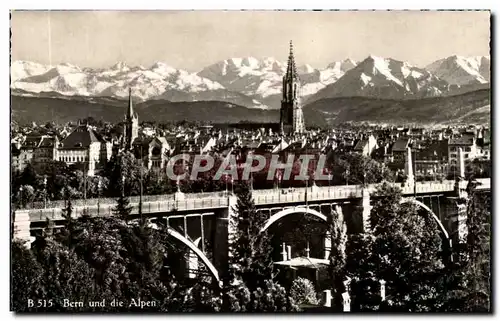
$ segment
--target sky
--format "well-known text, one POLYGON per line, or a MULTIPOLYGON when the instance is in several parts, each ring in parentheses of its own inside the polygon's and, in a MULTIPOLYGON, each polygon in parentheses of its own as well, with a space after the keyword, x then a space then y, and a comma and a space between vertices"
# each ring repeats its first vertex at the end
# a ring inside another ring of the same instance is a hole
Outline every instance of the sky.
POLYGON ((29 11, 13 11, 11 15, 11 44, 12 60, 25 60, 48 64, 70 63, 83 67, 99 68, 108 67, 120 61, 133 66, 139 65, 150 66, 159 60, 175 67, 194 72, 224 59, 250 56, 258 58, 272 57, 286 62, 288 54, 289 40, 293 40, 297 65, 308 64, 316 68, 324 68, 330 63, 350 58, 359 61, 370 55, 389 57, 423 67, 434 61, 451 55, 472 56, 489 55, 490 29, 490 13, 486 11, 269 11, 29 11))

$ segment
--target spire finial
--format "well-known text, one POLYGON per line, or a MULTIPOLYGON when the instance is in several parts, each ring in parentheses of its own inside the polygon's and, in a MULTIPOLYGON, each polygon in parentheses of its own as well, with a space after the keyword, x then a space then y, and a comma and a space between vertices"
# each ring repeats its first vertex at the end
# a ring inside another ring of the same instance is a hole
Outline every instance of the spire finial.
POLYGON ((289 75, 286 77, 291 77, 295 78, 297 77, 296 70, 295 62, 293 52, 293 43, 291 39, 290 41, 290 51, 288 59, 287 75, 289 75))

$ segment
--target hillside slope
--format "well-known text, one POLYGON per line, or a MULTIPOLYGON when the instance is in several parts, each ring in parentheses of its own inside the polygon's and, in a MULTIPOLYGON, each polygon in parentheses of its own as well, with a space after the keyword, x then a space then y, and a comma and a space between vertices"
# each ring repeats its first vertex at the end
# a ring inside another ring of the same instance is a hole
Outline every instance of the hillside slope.
MULTIPOLYGON (((96 119, 112 122, 123 121, 126 110, 127 102, 122 100, 101 97, 93 98, 75 96, 70 98, 31 97, 11 95, 11 109, 12 119, 21 124, 28 124, 32 122, 43 123, 50 121, 61 123, 72 121, 91 116, 96 119)), ((279 110, 273 110, 251 109, 226 102, 217 101, 173 102, 165 100, 152 100, 141 103, 134 104, 135 110, 139 116, 139 121, 173 122, 185 120, 218 123, 235 123, 243 121, 252 122, 279 122, 279 110)), ((326 126, 325 118, 314 109, 304 110, 307 125, 326 126)))
POLYGON ((322 112, 329 123, 338 124, 348 121, 360 121, 377 122, 398 124, 411 122, 420 123, 440 123, 457 121, 460 122, 482 123, 490 121, 490 115, 489 110, 485 106, 490 105, 490 90, 485 89, 454 96, 407 100, 396 100, 378 99, 363 97, 337 98, 331 98, 319 100, 307 105, 305 108, 312 108, 322 112), (467 120, 464 116, 470 113, 474 113, 474 116, 467 120))

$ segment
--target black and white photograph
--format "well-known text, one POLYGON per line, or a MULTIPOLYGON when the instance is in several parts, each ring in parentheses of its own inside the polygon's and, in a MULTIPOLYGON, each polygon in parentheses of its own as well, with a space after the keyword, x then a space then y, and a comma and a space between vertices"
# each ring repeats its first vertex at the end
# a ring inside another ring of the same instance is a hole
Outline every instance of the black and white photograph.
POLYGON ((10 10, 10 311, 14 313, 55 313, 278 314, 303 314, 492 313, 492 207, 491 12, 487 10, 117 10, 10 10))

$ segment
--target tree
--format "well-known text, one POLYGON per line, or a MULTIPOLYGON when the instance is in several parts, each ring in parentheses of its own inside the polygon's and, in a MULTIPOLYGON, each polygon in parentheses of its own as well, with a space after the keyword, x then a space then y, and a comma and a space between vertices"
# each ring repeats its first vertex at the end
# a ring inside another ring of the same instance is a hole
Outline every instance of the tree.
POLYGON ((463 260, 456 260, 447 270, 442 282, 443 286, 442 295, 444 299, 442 310, 450 312, 487 312, 491 311, 491 277, 490 273, 491 247, 491 196, 483 192, 476 191, 471 188, 469 192, 470 199, 467 212, 467 221, 468 233, 466 243, 464 247, 455 249, 456 257, 463 257, 467 259, 463 260))
POLYGON ((230 219, 230 223, 234 229, 234 234, 230 239, 230 253, 229 260, 230 270, 229 277, 225 281, 222 297, 223 301, 222 310, 230 312, 266 312, 291 311, 295 307, 283 287, 273 282, 273 264, 271 256, 272 250, 267 231, 260 232, 267 219, 264 214, 256 210, 251 191, 247 183, 243 182, 236 188, 237 204, 230 219))
POLYGON ((46 238, 44 243, 38 242, 34 251, 42 270, 40 274, 40 286, 41 298, 50 298, 53 303, 39 309, 42 311, 51 312, 73 311, 71 312, 84 311, 91 311, 88 306, 68 308, 64 306, 64 300, 87 302, 95 300, 101 300, 96 292, 97 290, 94 281, 95 272, 89 265, 76 255, 73 250, 69 250, 64 246, 50 238, 46 238))
POLYGON ((109 189, 104 193, 111 197, 120 196, 124 191, 126 195, 138 195, 139 191, 138 184, 139 180, 140 170, 138 163, 132 152, 122 152, 114 155, 106 165, 104 171, 104 175, 109 181, 109 189))
POLYGON ((20 206, 21 207, 25 207, 33 202, 35 197, 35 189, 30 185, 23 185, 20 189, 18 198, 20 206))
POLYGON ((437 224, 429 214, 420 212, 412 205, 400 204, 401 194, 398 190, 384 183, 374 196, 373 207, 371 212, 375 238, 372 249, 376 266, 375 277, 379 280, 387 281, 388 305, 384 308, 394 311, 437 311, 437 291, 435 282, 443 271, 443 265, 441 253, 442 241, 437 224))
POLYGON ((468 227, 467 248, 468 259, 466 267, 466 273, 467 287, 471 293, 467 299, 467 309, 470 311, 478 311, 483 312, 491 310, 491 303, 490 299, 491 287, 490 263, 491 257, 491 196, 485 193, 474 191, 471 196, 472 200, 468 209, 468 213, 467 223, 468 227))
POLYGON ((74 245, 73 240, 75 229, 75 220, 72 216, 73 210, 72 202, 68 198, 66 207, 62 211, 62 215, 65 220, 65 227, 58 236, 59 241, 63 244, 70 248, 74 245))
POLYGON ((13 240, 11 247, 11 290, 11 310, 18 312, 25 312, 30 310, 27 303, 30 298, 32 300, 36 298, 42 297, 42 286, 41 282, 42 268, 38 263, 30 250, 28 250, 23 242, 18 240, 13 240))
MULTIPOLYGON (((374 250, 373 248, 375 240, 374 236, 366 233, 350 234, 346 247, 347 256, 346 261, 346 274, 351 279, 350 288, 350 294, 352 298, 351 307, 352 311, 376 311, 380 303, 380 298, 378 286, 378 281, 375 275, 377 268, 377 263, 373 254, 374 250)), ((336 297, 336 306, 341 305, 340 298, 336 297)))
POLYGON ((117 204, 113 211, 116 214, 126 222, 128 222, 130 215, 132 211, 132 206, 129 205, 129 199, 123 195, 121 195, 117 200, 117 204))
POLYGON ((246 283, 250 290, 254 290, 259 286, 265 286, 265 280, 272 280, 272 268, 273 264, 271 256, 272 249, 269 238, 266 231, 261 233, 261 229, 267 220, 265 214, 257 211, 252 197, 252 193, 247 183, 243 182, 238 186, 237 193, 237 203, 234 213, 231 218, 231 224, 233 224, 235 229, 235 233, 230 241, 231 245, 232 258, 230 258, 230 268, 235 278, 246 283))
POLYGON ((356 153, 337 154, 331 153, 327 161, 329 165, 331 173, 333 174, 332 180, 334 185, 353 184, 351 185, 379 183, 383 181, 394 181, 395 178, 393 172, 384 164, 378 162, 369 157, 356 153))
POLYGON ((37 174, 32 164, 30 163, 29 162, 21 173, 19 179, 20 180, 19 185, 31 185, 35 182, 37 178, 37 174))
POLYGON ((333 294, 334 298, 338 299, 344 291, 343 282, 345 280, 346 266, 346 253, 347 231, 347 227, 343 217, 342 211, 334 212, 329 218, 329 233, 332 240, 329 259, 330 263, 329 268, 330 275, 334 292, 333 294))
MULTIPOLYGON (((165 243, 167 233, 154 229, 147 224, 131 225, 116 217, 108 217, 106 218, 83 218, 78 220, 76 228, 79 232, 74 239, 74 251, 95 270, 94 280, 99 290, 99 300, 105 299, 109 302, 114 299, 128 302, 133 298, 154 301, 158 304, 145 310, 150 311, 168 311, 175 302, 172 297, 175 286, 175 280, 163 273, 164 267, 163 261, 168 252, 165 243)), ((108 306, 106 311, 131 311, 131 307, 113 308, 108 306)))

